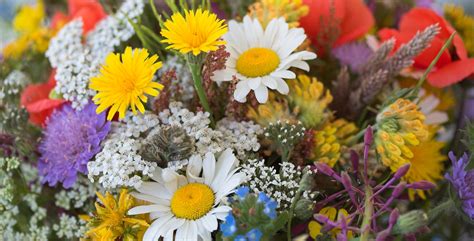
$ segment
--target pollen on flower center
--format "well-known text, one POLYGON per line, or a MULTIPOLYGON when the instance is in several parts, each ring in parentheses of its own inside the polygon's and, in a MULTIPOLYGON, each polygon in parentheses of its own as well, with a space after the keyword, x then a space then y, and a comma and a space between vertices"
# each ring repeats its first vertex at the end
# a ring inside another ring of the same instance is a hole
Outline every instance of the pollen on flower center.
POLYGON ((207 214, 211 210, 214 203, 215 199, 214 193, 210 187, 204 184, 198 183, 190 183, 179 188, 174 194, 171 200, 171 211, 176 217, 191 220, 195 220, 200 218, 207 214))
POLYGON ((278 67, 280 63, 280 58, 276 52, 268 48, 261 48, 257 47, 255 48, 251 48, 241 54, 237 61, 236 68, 239 73, 247 77, 258 77, 267 75, 274 71, 278 67))

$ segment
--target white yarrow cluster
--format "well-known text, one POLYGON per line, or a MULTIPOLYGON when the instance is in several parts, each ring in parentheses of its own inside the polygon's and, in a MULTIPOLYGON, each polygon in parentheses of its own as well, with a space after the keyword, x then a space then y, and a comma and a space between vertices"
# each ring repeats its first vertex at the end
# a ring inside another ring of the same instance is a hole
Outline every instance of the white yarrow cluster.
MULTIPOLYGON (((278 171, 273 167, 265 165, 264 160, 259 160, 255 159, 253 160, 249 160, 248 163, 242 165, 242 172, 246 174, 248 178, 247 180, 247 184, 254 193, 264 192, 265 193, 278 202, 278 208, 281 210, 285 210, 289 208, 295 196, 300 185, 301 180, 304 174, 303 169, 289 162, 280 163, 280 170, 278 171)), ((302 197, 309 200, 313 200, 316 194, 311 192, 311 190, 305 190, 302 195, 302 197)))
POLYGON ((10 73, 6 77, 1 84, 0 89, 0 104, 1 102, 5 96, 9 96, 19 94, 19 93, 26 85, 30 80, 26 74, 18 70, 15 70, 10 73))
POLYGON ((67 190, 62 190, 55 194, 55 202, 56 206, 63 208, 67 210, 82 208, 86 203, 88 201, 92 199, 96 196, 95 191, 96 193, 97 188, 94 184, 90 182, 87 178, 79 175, 77 180, 73 187, 67 190))
POLYGON ((127 40, 134 34, 134 30, 128 20, 129 19, 135 20, 143 11, 144 5, 143 0, 126 0, 116 14, 107 17, 97 24, 96 28, 88 34, 86 44, 82 43, 83 26, 82 19, 76 19, 65 25, 51 41, 46 54, 53 68, 56 68, 56 92, 62 94, 63 98, 71 102, 74 109, 82 109, 96 92, 88 88, 90 78, 98 74, 101 65, 109 53, 123 41, 127 40))
POLYGON ((257 152, 260 148, 260 144, 258 141, 258 136, 262 134, 263 130, 261 126, 250 121, 249 122, 243 121, 239 122, 234 120, 224 118, 217 123, 217 130, 223 133, 224 139, 224 143, 234 150, 239 160, 245 160, 247 152, 257 152))
POLYGON ((207 152, 219 153, 229 148, 236 152, 238 157, 242 159, 246 152, 255 152, 259 150, 260 146, 258 142, 257 137, 262 131, 261 127, 250 122, 236 122, 225 119, 218 123, 216 130, 209 127, 210 121, 208 112, 200 112, 194 113, 183 107, 182 103, 178 102, 171 102, 168 110, 165 110, 159 114, 162 125, 171 125, 178 126, 184 129, 188 135, 195 140, 195 145, 197 154, 204 156, 207 152))
POLYGON ((127 116, 121 123, 114 123, 110 134, 104 142, 102 151, 97 154, 95 160, 88 162, 88 177, 92 182, 97 181, 103 187, 107 189, 120 187, 124 186, 129 187, 139 187, 142 182, 142 177, 147 176, 151 176, 157 165, 154 163, 145 161, 138 153, 142 144, 140 140, 144 140, 141 135, 146 132, 159 123, 157 116, 147 112, 145 115, 131 116, 127 116))
POLYGON ((61 214, 60 218, 59 219, 59 223, 53 225, 53 229, 55 232, 57 237, 60 238, 66 238, 69 240, 77 239, 82 238, 87 230, 87 227, 86 222, 74 216, 70 216, 66 214, 61 214))

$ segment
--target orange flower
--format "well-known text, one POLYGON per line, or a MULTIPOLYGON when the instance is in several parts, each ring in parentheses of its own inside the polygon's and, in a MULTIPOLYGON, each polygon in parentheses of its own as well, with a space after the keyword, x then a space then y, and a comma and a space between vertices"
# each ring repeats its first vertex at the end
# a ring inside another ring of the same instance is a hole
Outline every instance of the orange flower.
POLYGON ((107 16, 100 3, 96 0, 68 0, 68 16, 61 12, 56 12, 52 18, 51 27, 55 29, 61 27, 66 23, 74 19, 78 18, 82 18, 83 24, 83 30, 85 35, 91 30, 93 30, 96 24, 105 17, 107 16))
MULTIPOLYGON (((374 24, 374 17, 368 8, 362 0, 304 0, 304 4, 308 5, 309 9, 309 14, 300 19, 300 26, 304 28, 306 33, 309 37, 313 44, 317 44, 318 35, 329 21, 331 8, 334 7, 336 20, 338 18, 338 30, 340 33, 334 45, 334 47, 357 39, 365 35, 374 24)), ((316 46, 318 51, 320 51, 320 46, 316 46)))
MULTIPOLYGON (((434 38, 429 47, 414 59, 414 67, 422 70, 426 69, 439 52, 446 41, 455 30, 446 20, 438 15, 432 10, 425 8, 414 8, 404 15, 400 21, 399 30, 391 29, 381 29, 378 34, 383 41, 393 37, 397 40, 395 50, 407 42, 419 31, 423 30, 429 26, 438 23, 441 29, 439 34, 434 38)), ((428 82, 435 87, 444 87, 458 82, 474 73, 474 58, 468 58, 466 49, 463 40, 457 34, 453 40, 454 50, 451 51, 448 49, 443 52, 433 71, 428 76, 428 82)))
POLYGON ((40 126, 44 126, 46 119, 51 115, 53 111, 61 106, 65 101, 61 99, 50 99, 49 95, 52 89, 55 87, 56 83, 54 78, 55 72, 53 71, 50 76, 48 82, 39 84, 32 84, 26 87, 23 91, 21 95, 21 105, 29 112, 30 122, 40 126))

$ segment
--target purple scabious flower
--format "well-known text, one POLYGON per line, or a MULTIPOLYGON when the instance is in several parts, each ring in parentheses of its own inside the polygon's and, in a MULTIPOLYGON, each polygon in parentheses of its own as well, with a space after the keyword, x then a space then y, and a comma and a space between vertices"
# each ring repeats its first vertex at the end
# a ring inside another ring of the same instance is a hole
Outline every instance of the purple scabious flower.
POLYGON ((451 159, 453 166, 451 175, 447 174, 446 173, 445 178, 449 180, 457 192, 457 195, 461 203, 463 209, 465 213, 470 219, 474 220, 474 170, 465 170, 469 162, 469 158, 466 153, 459 159, 457 159, 453 152, 449 152, 449 158, 451 159))
POLYGON ((44 131, 44 136, 39 146, 39 150, 41 154, 38 164, 38 168, 43 184, 47 182, 51 186, 55 186, 58 182, 62 183, 64 188, 69 188, 73 186, 76 181, 78 172, 87 174, 87 164, 90 159, 101 150, 100 143, 107 135, 111 128, 110 123, 106 121, 105 112, 96 115, 96 107, 93 103, 89 103, 80 111, 72 109, 71 105, 66 105, 60 110, 53 113, 49 119, 46 127, 44 131))
POLYGON ((332 50, 333 56, 340 61, 342 65, 347 65, 352 72, 358 73, 363 65, 366 63, 369 58, 373 53, 369 46, 364 42, 352 42, 340 46, 332 50))

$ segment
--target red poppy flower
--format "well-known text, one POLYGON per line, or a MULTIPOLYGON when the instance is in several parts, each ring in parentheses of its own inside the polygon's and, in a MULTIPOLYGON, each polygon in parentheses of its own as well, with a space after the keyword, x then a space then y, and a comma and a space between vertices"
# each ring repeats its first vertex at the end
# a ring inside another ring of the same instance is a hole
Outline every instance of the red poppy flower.
POLYGON ((68 0, 68 10, 70 14, 66 15, 60 12, 55 13, 52 20, 51 24, 53 28, 60 26, 72 20, 77 18, 81 18, 83 22, 83 28, 84 34, 87 34, 90 30, 94 29, 95 25, 106 16, 106 14, 101 5, 97 0, 68 0))
POLYGON ((321 24, 328 24, 331 8, 333 5, 335 12, 335 17, 339 22, 338 26, 339 35, 333 47, 335 47, 355 40, 365 35, 374 24, 374 18, 369 9, 362 0, 305 0, 303 1, 309 8, 309 14, 300 20, 300 25, 304 28, 306 33, 313 44, 317 44, 318 35, 322 28, 321 24))
POLYGON ((50 99, 49 95, 51 91, 56 85, 54 77, 54 70, 50 76, 48 82, 39 84, 32 84, 26 87, 23 91, 21 95, 21 104, 28 111, 31 122, 40 126, 44 126, 46 119, 51 115, 54 110, 62 105, 66 101, 61 99, 50 99))
MULTIPOLYGON (((429 26, 438 23, 440 28, 440 33, 434 38, 429 47, 414 59, 414 67, 420 69, 426 69, 441 49, 443 45, 454 31, 454 28, 443 18, 430 9, 424 8, 414 8, 403 16, 400 21, 399 30, 391 29, 381 29, 378 34, 382 41, 388 40, 393 37, 396 39, 395 50, 407 42, 418 32, 423 30, 429 26)), ((444 87, 458 82, 474 73, 474 58, 468 58, 465 46, 462 39, 457 35, 453 38, 454 51, 448 49, 443 52, 433 71, 428 76, 428 82, 435 87, 444 87)))

